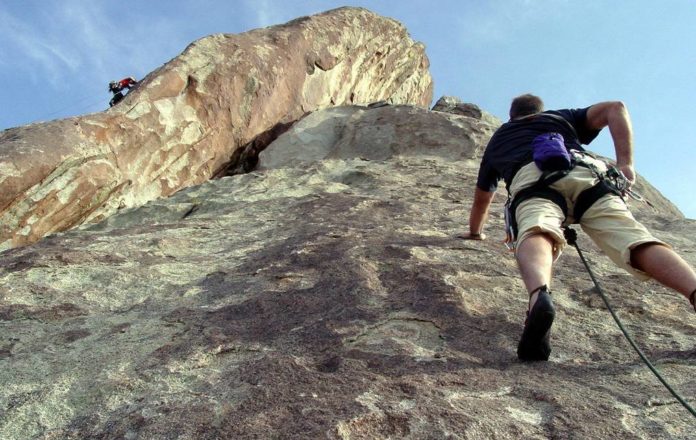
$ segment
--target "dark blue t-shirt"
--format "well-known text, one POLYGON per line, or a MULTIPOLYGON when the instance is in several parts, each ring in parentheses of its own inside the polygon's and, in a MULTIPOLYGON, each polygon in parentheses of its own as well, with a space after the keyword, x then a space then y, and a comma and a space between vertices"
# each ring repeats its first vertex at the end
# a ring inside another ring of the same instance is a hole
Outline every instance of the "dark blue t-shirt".
POLYGON ((491 138, 485 150, 479 171, 477 182, 477 187, 488 192, 495 191, 501 177, 509 187, 516 172, 523 166, 533 161, 532 142, 536 136, 546 133, 554 132, 562 134, 565 140, 566 149, 584 151, 581 144, 588 144, 599 134, 600 130, 587 129, 586 124, 588 108, 579 109, 567 109, 543 112, 532 116, 507 122, 498 129, 491 138), (575 132, 563 121, 544 114, 551 114, 560 116, 568 122, 574 128, 575 132))

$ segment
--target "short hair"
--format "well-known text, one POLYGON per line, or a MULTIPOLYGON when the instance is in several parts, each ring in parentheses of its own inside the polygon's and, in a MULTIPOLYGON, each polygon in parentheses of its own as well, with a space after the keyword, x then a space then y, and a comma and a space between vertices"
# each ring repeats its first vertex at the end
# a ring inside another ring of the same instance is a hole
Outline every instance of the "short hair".
POLYGON ((543 111, 544 107, 543 101, 537 96, 530 94, 525 94, 514 98, 511 104, 509 114, 510 118, 512 119, 537 113, 543 111))

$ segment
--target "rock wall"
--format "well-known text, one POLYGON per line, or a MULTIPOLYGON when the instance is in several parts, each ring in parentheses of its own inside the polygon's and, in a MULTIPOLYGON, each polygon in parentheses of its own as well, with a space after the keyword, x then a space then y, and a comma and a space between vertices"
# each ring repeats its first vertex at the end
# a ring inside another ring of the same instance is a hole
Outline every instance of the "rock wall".
MULTIPOLYGON (((465 230, 481 151, 496 126, 481 119, 406 106, 356 107, 329 108, 306 116, 261 153, 257 171, 210 181, 136 208, 125 209, 104 221, 0 253, 0 438, 208 439, 227 438, 339 439, 634 438, 687 439, 693 434, 693 417, 675 401, 636 356, 610 318, 574 251, 561 255, 553 287, 558 316, 552 334, 553 353, 548 363, 520 364, 514 351, 522 329, 527 299, 512 256, 503 245, 502 195, 496 196, 485 242, 463 241, 456 236, 465 230)), ((696 393, 695 313, 684 299, 656 285, 639 283, 612 265, 581 233, 580 243, 629 331, 676 389, 688 398, 696 393)), ((696 223, 632 202, 636 214, 695 265, 696 223)))
POLYGON ((120 103, 106 112, 6 130, 0 133, 0 249, 31 243, 50 233, 65 230, 82 223, 98 221, 123 208, 137 206, 159 197, 168 196, 185 187, 202 183, 229 166, 237 150, 277 125, 289 124, 309 112, 329 106, 386 100, 390 102, 428 106, 432 98, 432 82, 423 45, 412 40, 401 23, 358 8, 342 8, 295 20, 286 24, 252 31, 237 35, 217 34, 195 41, 180 55, 149 75, 120 103))

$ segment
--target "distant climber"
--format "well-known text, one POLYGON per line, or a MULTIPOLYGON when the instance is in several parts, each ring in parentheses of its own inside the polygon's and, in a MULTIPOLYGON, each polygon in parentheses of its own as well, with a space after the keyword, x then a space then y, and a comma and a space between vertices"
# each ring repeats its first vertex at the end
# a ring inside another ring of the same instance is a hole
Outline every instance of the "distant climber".
POLYGON ((127 77, 118 81, 111 81, 109 84, 109 91, 115 94, 109 102, 110 107, 114 106, 124 98, 123 90, 126 89, 130 90, 137 82, 133 77, 127 77))
POLYGON ((469 232, 463 239, 484 240, 483 228, 499 181, 503 178, 509 195, 506 212, 506 228, 511 246, 514 250, 521 276, 529 295, 527 317, 517 351, 519 359, 523 361, 547 360, 551 351, 549 336, 555 313, 550 290, 553 265, 566 243, 562 227, 577 222, 596 244, 619 266, 641 280, 653 279, 685 296, 696 310, 696 273, 671 247, 656 238, 632 216, 622 197, 629 192, 635 178, 631 121, 625 105, 618 101, 598 103, 587 108, 544 111, 542 99, 528 93, 513 99, 510 109, 510 119, 495 132, 485 150, 479 170, 469 222, 469 232), (608 125, 616 151, 616 167, 611 167, 584 150, 581 144, 588 144, 608 125))

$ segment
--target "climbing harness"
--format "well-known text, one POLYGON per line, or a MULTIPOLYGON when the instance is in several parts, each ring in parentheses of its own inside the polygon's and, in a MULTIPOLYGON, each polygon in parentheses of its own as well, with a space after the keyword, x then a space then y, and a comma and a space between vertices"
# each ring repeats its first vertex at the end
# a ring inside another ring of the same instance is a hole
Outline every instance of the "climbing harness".
POLYGON ((505 243, 509 250, 515 250, 518 231, 518 227, 515 214, 518 206, 524 201, 534 197, 549 200, 557 205, 565 215, 563 223, 567 221, 569 213, 573 218, 573 223, 579 223, 586 211, 598 200, 607 194, 615 194, 625 202, 625 197, 630 197, 638 201, 644 201, 649 204, 642 196, 630 188, 631 183, 620 170, 612 166, 608 166, 606 171, 602 171, 593 163, 585 158, 585 156, 596 159, 587 152, 581 152, 572 151, 573 160, 571 169, 556 171, 544 171, 534 184, 519 191, 512 198, 508 187, 508 199, 505 205, 505 221, 506 238, 505 243), (586 189, 579 194, 571 214, 569 211, 565 196, 558 191, 550 187, 555 182, 568 175, 577 166, 588 168, 599 181, 593 186, 586 189))
POLYGON ((674 397, 696 418, 696 412, 666 381, 658 371, 647 358, 636 344, 626 330, 611 306, 604 292, 600 286, 581 250, 577 243, 577 232, 568 226, 564 228, 564 235, 568 243, 575 247, 588 273, 607 308, 620 329, 628 341, 644 362, 657 378, 674 397))

